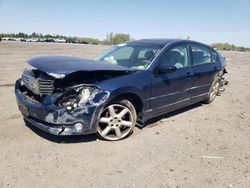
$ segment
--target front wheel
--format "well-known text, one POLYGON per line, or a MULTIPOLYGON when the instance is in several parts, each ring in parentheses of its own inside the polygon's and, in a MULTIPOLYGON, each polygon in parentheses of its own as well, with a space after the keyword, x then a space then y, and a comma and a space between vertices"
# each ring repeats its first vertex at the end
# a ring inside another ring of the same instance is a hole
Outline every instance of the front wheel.
POLYGON ((97 126, 97 133, 100 138, 106 140, 112 140, 110 141, 120 140, 128 136, 133 132, 136 122, 136 111, 133 105, 127 100, 121 100, 121 101, 113 103, 109 105, 103 110, 99 119, 99 122, 97 126))
POLYGON ((220 79, 219 79, 215 81, 212 85, 209 92, 207 100, 206 99, 205 103, 209 104, 213 102, 219 91, 220 85, 220 79))

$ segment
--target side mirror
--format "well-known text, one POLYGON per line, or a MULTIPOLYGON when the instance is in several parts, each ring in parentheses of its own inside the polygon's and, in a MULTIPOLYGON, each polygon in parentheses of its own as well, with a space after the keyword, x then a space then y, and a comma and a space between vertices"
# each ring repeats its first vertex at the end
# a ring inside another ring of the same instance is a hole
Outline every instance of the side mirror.
POLYGON ((178 69, 174 66, 170 66, 162 65, 163 66, 158 66, 160 67, 156 68, 156 72, 159 74, 168 73, 172 73, 176 71, 178 69))

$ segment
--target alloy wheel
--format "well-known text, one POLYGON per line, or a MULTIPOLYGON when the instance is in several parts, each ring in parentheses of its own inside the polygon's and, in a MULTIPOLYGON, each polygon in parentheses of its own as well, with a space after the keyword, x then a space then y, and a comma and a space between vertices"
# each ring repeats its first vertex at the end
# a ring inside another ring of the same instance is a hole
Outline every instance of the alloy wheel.
POLYGON ((128 107, 118 104, 112 104, 105 108, 101 115, 98 126, 98 133, 103 139, 110 140, 119 140, 124 138, 129 135, 132 131, 134 127, 134 119, 132 113, 128 107))
POLYGON ((210 93, 210 99, 212 102, 215 98, 218 92, 220 84, 218 80, 212 87, 212 89, 210 93))

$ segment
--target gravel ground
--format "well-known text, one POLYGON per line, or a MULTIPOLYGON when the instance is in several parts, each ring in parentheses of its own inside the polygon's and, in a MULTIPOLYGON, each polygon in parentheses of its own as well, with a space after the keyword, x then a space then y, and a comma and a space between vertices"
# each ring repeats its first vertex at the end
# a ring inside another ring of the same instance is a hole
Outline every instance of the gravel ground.
POLYGON ((134 133, 130 138, 117 142, 109 142, 98 140, 95 135, 67 137, 58 137, 47 134, 36 129, 25 125, 16 105, 13 84, 20 75, 22 70, 29 67, 24 63, 28 58, 39 55, 52 54, 68 54, 88 58, 92 58, 109 47, 105 46, 93 45, 34 43, 0 42, 0 119, 1 123, 0 150, 0 187, 137 187, 233 187, 246 188, 250 187, 250 73, 250 53, 232 52, 221 52, 227 59, 229 72, 226 77, 229 82, 225 92, 210 105, 197 104, 153 120, 149 125, 142 129, 136 129, 134 133))

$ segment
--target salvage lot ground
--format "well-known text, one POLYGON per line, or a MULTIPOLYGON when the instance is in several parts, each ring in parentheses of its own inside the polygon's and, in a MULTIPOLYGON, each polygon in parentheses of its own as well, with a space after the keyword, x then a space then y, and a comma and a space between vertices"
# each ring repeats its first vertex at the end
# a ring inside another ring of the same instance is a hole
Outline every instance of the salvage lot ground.
POLYGON ((128 139, 117 142, 107 142, 96 139, 95 135, 62 138, 49 135, 25 125, 16 105, 13 86, 14 82, 20 75, 22 70, 29 67, 24 63, 26 59, 34 56, 48 54, 63 54, 91 58, 108 48, 107 46, 91 45, 64 44, 27 43, 7 42, 0 42, 0 127, 0 187, 250 187, 250 60, 250 53, 230 52, 221 53, 227 57, 229 73, 226 77, 230 84, 226 87, 226 91, 210 105, 198 104, 165 116, 160 120, 155 120, 142 130, 136 129, 135 133, 128 139))

